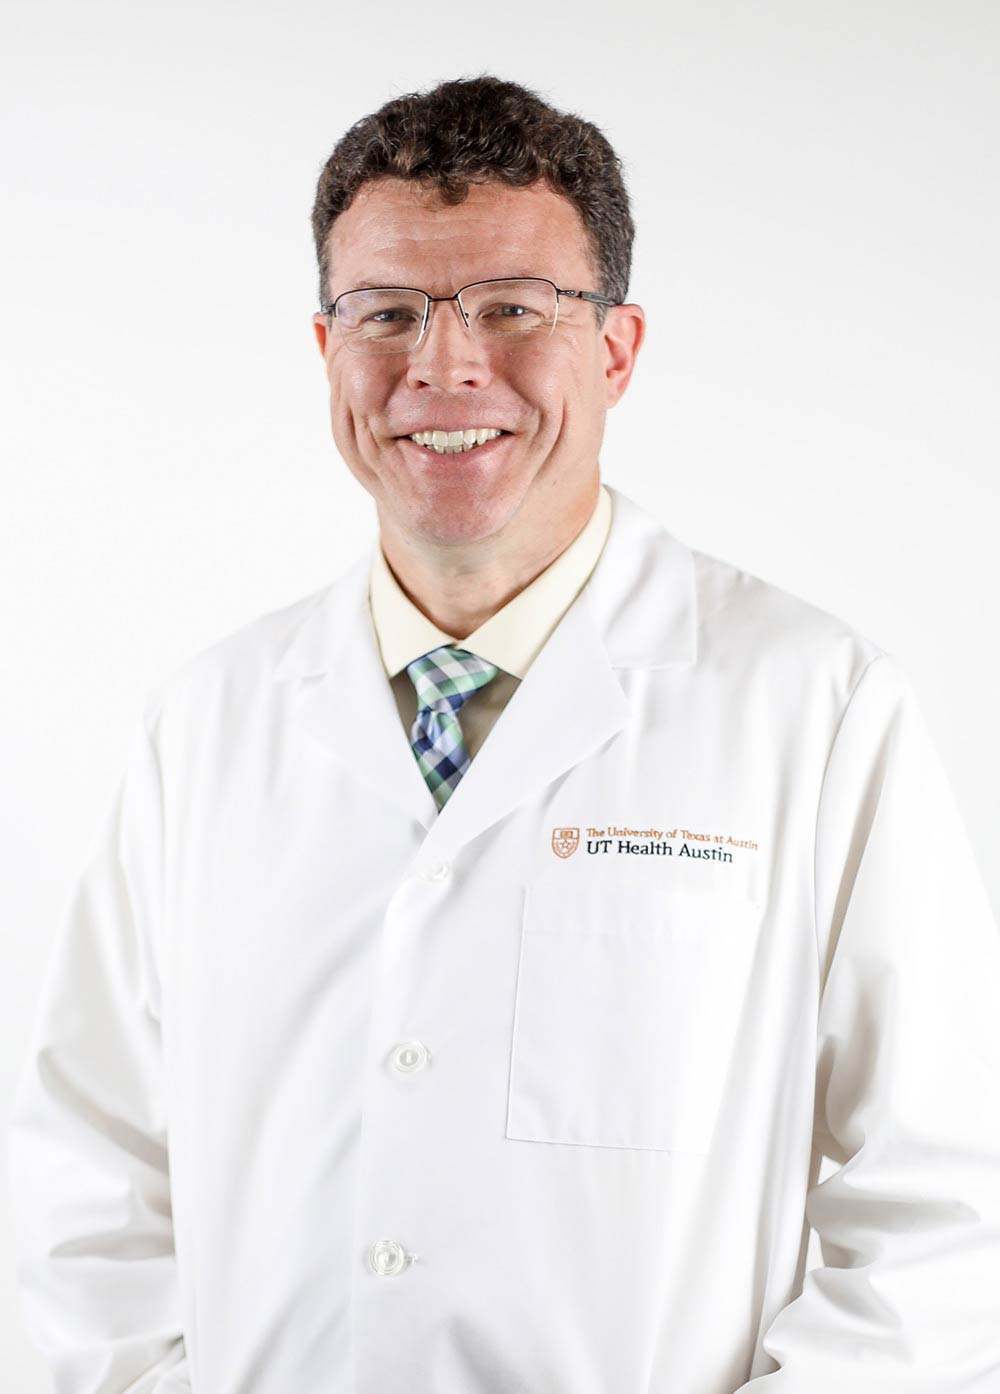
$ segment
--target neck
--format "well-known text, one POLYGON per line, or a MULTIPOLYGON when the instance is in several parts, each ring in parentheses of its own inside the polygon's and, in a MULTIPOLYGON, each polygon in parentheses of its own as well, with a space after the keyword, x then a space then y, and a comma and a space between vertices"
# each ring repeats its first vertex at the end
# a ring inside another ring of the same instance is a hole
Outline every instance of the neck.
POLYGON ((514 523, 485 539, 459 544, 439 544, 400 529, 379 510, 380 543, 385 559, 407 597, 440 629, 460 640, 466 638, 528 585, 570 545, 591 517, 596 506, 600 482, 595 475, 593 489, 553 524, 528 532, 512 529, 514 523))

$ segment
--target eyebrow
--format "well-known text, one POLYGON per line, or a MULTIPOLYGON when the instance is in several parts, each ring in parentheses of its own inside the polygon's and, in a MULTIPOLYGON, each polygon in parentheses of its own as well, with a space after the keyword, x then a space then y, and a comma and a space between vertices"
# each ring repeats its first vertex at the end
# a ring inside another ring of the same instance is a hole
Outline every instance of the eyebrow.
MULTIPOLYGON (((375 281, 363 279, 350 284, 349 289, 417 288, 416 287, 408 287, 404 281, 375 281)), ((535 272, 515 272, 506 276, 496 277, 481 277, 476 280, 505 279, 535 279, 539 273, 535 272)), ((475 284, 475 281, 465 284, 475 284)))

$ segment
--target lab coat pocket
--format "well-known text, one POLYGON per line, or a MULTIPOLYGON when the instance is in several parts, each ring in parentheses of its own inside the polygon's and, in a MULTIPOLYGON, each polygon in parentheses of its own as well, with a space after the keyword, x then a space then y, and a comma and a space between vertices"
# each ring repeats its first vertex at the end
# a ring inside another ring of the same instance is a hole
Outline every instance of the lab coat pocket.
POLYGON ((513 1016, 506 1137, 528 1141, 704 1153, 709 1149, 744 1002, 761 909, 738 892, 673 888, 622 875, 568 888, 555 879, 528 885, 525 895, 513 1016))

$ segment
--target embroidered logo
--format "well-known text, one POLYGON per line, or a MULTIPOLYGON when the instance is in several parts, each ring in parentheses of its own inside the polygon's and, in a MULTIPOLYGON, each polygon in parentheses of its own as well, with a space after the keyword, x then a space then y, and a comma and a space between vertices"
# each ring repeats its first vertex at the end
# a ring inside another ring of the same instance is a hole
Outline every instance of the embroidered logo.
POLYGON ((563 827, 553 829, 551 840, 553 852, 562 859, 568 858, 582 846, 589 856, 654 855, 684 859, 710 860, 730 864, 744 859, 744 854, 758 852, 758 841, 706 829, 699 831, 682 828, 640 828, 610 824, 606 827, 563 827))
POLYGON ((578 849, 580 840, 580 829, 576 827, 555 828, 552 833, 552 849, 560 858, 568 858, 578 849))

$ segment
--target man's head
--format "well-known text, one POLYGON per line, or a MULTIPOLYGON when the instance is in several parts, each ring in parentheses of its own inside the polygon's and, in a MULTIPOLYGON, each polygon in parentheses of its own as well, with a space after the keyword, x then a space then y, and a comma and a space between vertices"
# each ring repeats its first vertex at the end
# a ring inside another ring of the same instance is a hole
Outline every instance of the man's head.
MULTIPOLYGON (((622 303, 627 292, 634 230, 618 159, 600 130, 577 116, 561 114, 519 85, 485 75, 395 99, 351 127, 334 149, 320 176, 312 217, 323 307, 359 286, 412 287, 445 297, 472 283, 503 277, 543 277, 561 289, 598 293, 614 302, 612 308, 553 293, 555 316, 530 333, 471 333, 456 301, 431 304, 424 337, 406 352, 371 352, 374 319, 382 336, 404 317, 396 309, 362 320, 318 312, 313 321, 330 385, 333 437, 348 466, 376 501, 382 530, 430 552, 502 537, 510 545, 556 529, 564 545, 586 519, 595 502, 605 414, 626 388, 645 329, 642 310, 622 303), (417 431, 499 427, 505 435, 460 454, 441 454, 409 439, 417 431)), ((524 315, 524 305, 493 306, 491 324, 524 315)))

